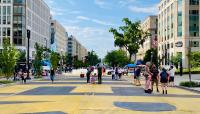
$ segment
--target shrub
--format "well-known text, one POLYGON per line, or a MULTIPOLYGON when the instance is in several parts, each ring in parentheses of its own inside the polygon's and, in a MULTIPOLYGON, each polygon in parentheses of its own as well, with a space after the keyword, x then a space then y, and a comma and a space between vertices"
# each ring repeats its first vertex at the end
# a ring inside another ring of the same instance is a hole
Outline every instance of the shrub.
MULTIPOLYGON (((197 68, 192 68, 191 71, 192 74, 200 74, 200 67, 195 67, 197 68)), ((189 70, 187 69, 183 69, 183 74, 188 74, 189 72, 189 70)), ((177 68, 176 73, 179 74, 180 72, 179 68, 178 70, 177 68)))
POLYGON ((200 83, 196 82, 191 81, 193 82, 191 82, 187 81, 186 82, 182 82, 181 81, 180 86, 189 87, 200 87, 200 83))

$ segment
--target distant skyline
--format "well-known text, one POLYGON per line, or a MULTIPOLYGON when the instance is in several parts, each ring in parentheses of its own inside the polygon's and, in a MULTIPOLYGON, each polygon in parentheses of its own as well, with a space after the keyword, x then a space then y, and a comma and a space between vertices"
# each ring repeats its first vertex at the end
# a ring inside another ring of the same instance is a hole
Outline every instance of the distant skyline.
POLYGON ((150 15, 156 15, 158 11, 158 10, 157 6, 160 1, 161 0, 44 0, 48 5, 50 7, 53 18, 54 19, 58 20, 65 28, 69 35, 74 35, 81 44, 86 47, 89 51, 94 50, 102 59, 107 53, 107 52, 115 49, 114 44, 114 39, 112 34, 107 31, 112 27, 116 28, 122 25, 123 25, 122 20, 122 18, 126 17, 133 21, 139 20, 143 21, 144 19, 150 15))

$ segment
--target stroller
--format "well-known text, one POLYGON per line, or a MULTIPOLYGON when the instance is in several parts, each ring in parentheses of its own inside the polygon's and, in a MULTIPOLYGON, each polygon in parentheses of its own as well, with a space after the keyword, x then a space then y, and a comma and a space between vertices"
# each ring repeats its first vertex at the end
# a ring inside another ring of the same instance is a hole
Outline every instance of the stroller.
POLYGON ((96 82, 96 72, 95 74, 91 76, 90 81, 91 84, 95 84, 96 82))

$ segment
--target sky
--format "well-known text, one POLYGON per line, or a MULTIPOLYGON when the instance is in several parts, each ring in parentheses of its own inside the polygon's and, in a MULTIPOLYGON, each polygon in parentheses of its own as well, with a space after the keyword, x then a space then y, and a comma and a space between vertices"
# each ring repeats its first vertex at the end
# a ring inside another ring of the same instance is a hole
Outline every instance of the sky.
POLYGON ((122 20, 122 19, 126 17, 133 21, 141 20, 142 21, 147 17, 150 15, 156 15, 158 11, 158 10, 157 6, 160 0, 44 0, 48 5, 50 7, 53 18, 54 19, 58 20, 65 28, 69 35, 74 35, 79 42, 85 47, 89 50, 88 51, 94 50, 100 58, 104 58, 104 57, 109 51, 117 49, 114 46, 114 39, 112 33, 108 32, 111 27, 116 28, 123 25, 122 20))

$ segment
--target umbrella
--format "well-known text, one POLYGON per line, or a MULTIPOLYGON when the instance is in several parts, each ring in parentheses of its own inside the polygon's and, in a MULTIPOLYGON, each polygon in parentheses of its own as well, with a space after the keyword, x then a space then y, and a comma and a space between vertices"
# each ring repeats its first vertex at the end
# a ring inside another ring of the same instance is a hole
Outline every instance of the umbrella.
POLYGON ((136 67, 138 65, 134 64, 128 64, 127 67, 136 67))

